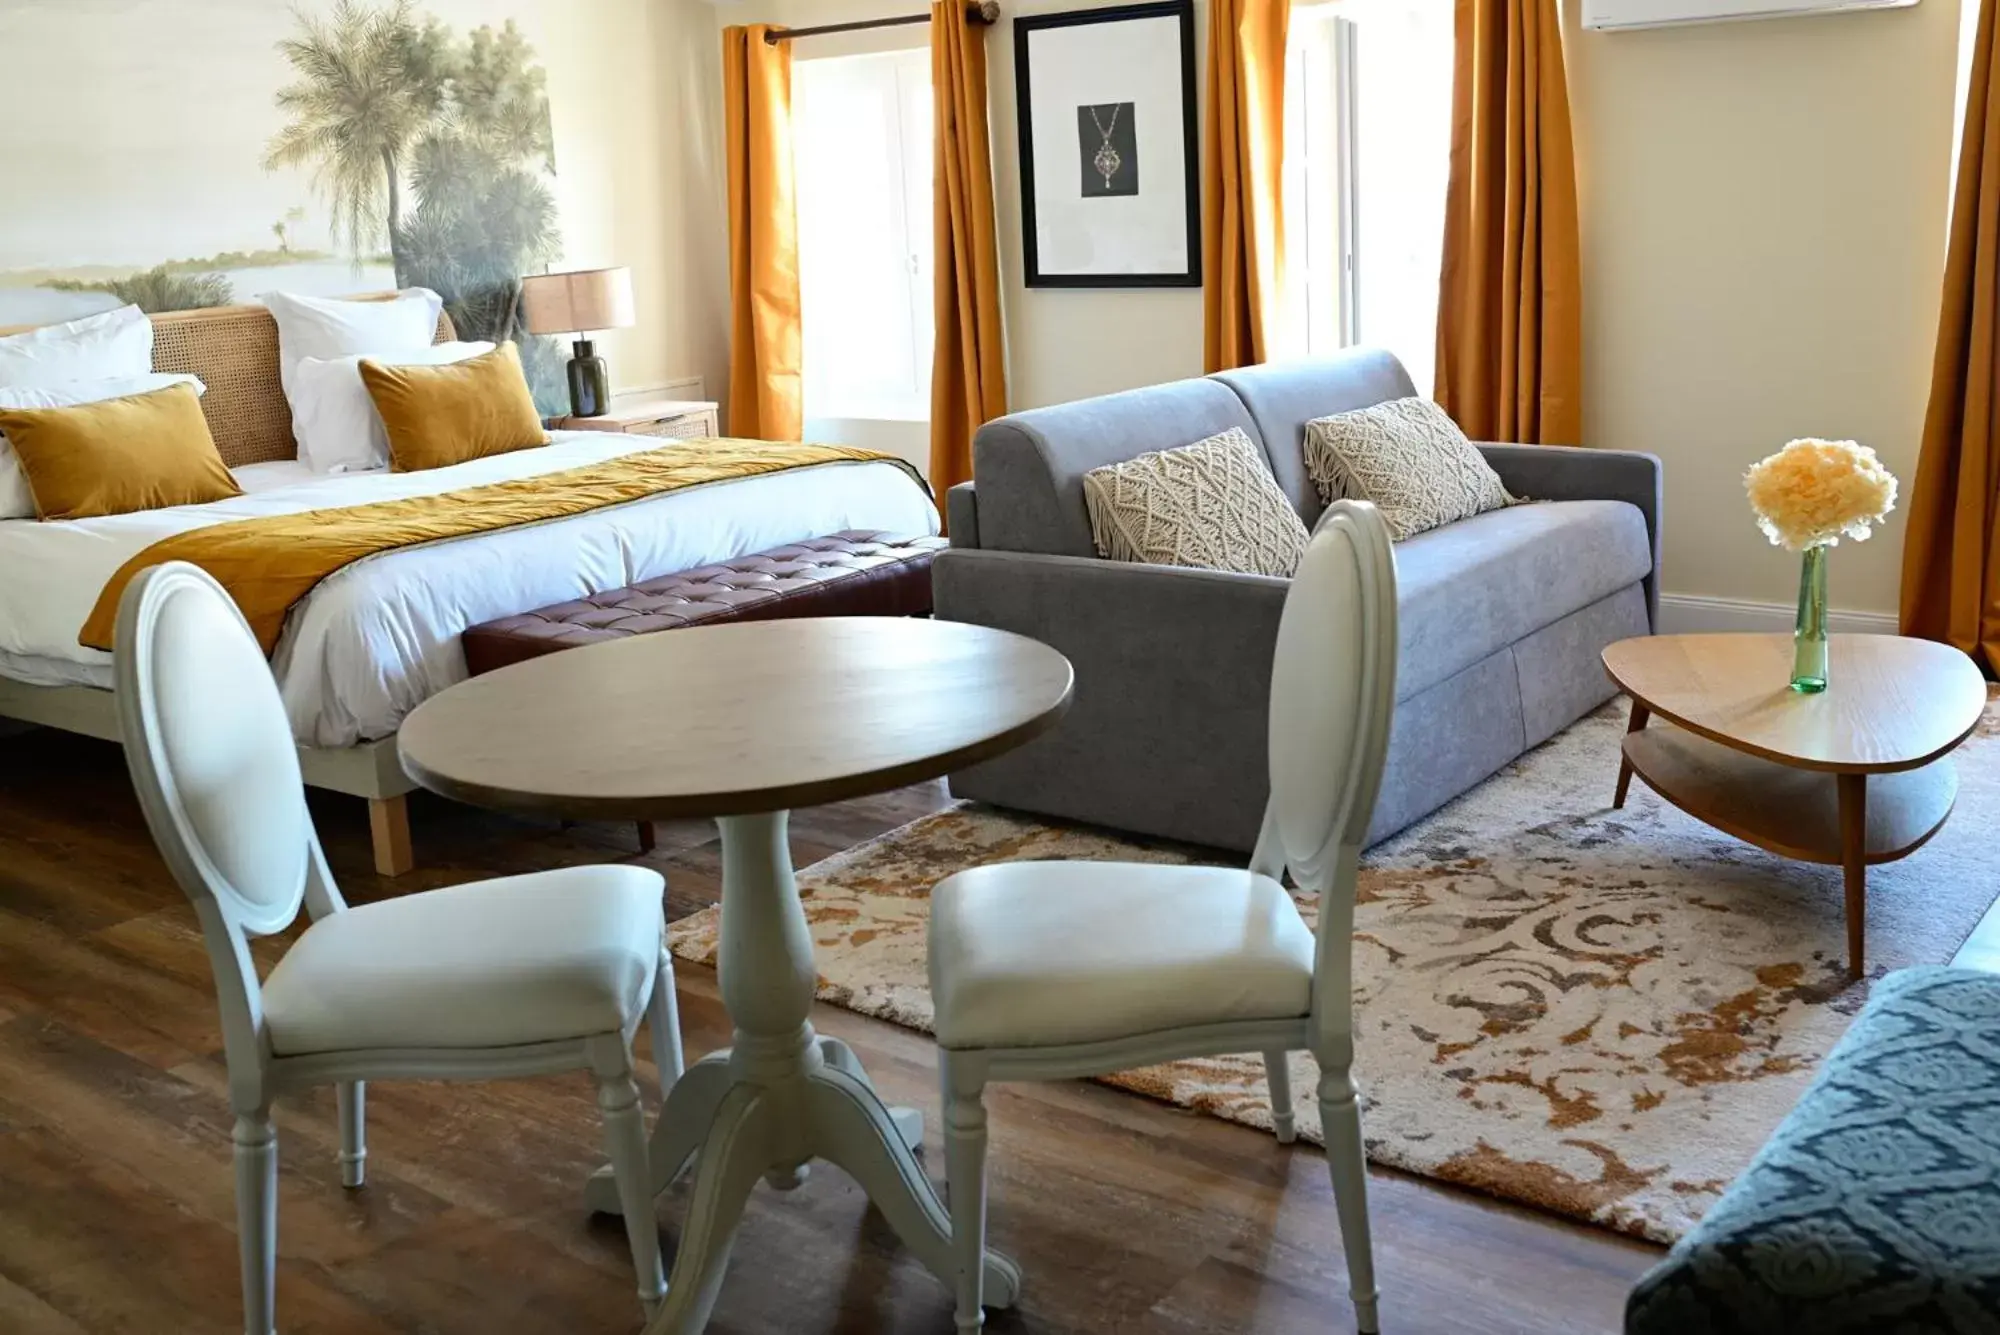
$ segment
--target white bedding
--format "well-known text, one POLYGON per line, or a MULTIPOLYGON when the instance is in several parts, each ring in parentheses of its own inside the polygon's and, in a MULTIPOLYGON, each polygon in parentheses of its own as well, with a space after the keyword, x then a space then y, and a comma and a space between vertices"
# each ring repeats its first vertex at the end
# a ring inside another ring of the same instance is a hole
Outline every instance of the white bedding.
MULTIPOLYGON (((804 469, 700 487, 556 521, 383 554, 351 565, 321 583, 291 614, 272 663, 296 734, 302 743, 334 748, 389 735, 418 703, 466 676, 458 635, 470 625, 810 537, 852 528, 936 534, 939 520, 930 499, 899 466, 859 462, 804 469)), ((418 473, 321 476, 292 461, 235 469, 246 495, 217 503, 60 523, 0 521, 0 675, 34 684, 110 685, 110 654, 78 645, 77 636, 104 585, 126 560, 160 538, 225 521, 424 495, 582 466, 662 444, 657 438, 556 431, 553 445, 418 473)))

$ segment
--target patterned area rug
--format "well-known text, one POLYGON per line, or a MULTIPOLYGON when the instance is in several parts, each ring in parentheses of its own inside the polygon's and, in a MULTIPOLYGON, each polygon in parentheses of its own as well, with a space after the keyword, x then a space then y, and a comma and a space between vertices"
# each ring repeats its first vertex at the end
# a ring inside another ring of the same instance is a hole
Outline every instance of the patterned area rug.
MULTIPOLYGON (((1863 1003, 1869 983, 1846 983, 1840 872, 1780 859, 1701 826, 1635 782, 1625 811, 1608 809, 1625 715, 1622 700, 1603 709, 1365 857, 1356 925, 1358 1067, 1371 1157, 1378 1162, 1666 1243, 1681 1236, 1748 1162, 1863 1003)), ((799 877, 818 947, 821 998, 854 1011, 927 1030, 925 930, 929 888, 955 869, 1004 860, 1059 858, 1190 862, 1204 854, 965 805, 915 822, 811 867, 799 877)), ((1870 978, 1907 965, 1948 961, 2000 891, 1991 833, 2000 805, 2000 711, 1993 707, 1960 753, 1958 810, 1942 832, 1911 858, 1870 871, 1870 978)), ((1260 1058, 1250 1056, 1178 1063, 1120 1074, 1109 1083, 1249 1126, 1270 1127, 1260 1058)), ((676 955, 712 963, 718 912, 709 909, 672 925, 676 955)), ((1301 1135, 1320 1139, 1311 1059, 1294 1057, 1301 1135)))

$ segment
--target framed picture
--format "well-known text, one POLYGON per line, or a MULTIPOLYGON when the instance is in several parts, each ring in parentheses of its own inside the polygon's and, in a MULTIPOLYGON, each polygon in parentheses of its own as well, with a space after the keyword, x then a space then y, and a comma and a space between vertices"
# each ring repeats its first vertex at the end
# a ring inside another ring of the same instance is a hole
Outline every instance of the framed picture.
POLYGON ((1198 182, 1192 0, 1162 0, 1116 7, 1019 17, 1013 22, 1026 285, 1090 288, 1200 286, 1200 191, 1198 182))

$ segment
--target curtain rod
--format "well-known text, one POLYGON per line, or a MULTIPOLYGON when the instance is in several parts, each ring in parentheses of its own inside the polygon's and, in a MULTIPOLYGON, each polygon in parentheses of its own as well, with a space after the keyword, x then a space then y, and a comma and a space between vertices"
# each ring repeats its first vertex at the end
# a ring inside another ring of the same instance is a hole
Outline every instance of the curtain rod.
MULTIPOLYGON (((769 45, 798 38, 931 22, 929 14, 919 14, 771 31, 764 33, 764 41, 769 45)), ((965 7, 966 18, 971 22, 990 25, 998 20, 1000 8, 996 0, 983 0, 983 3, 968 3, 965 7)))

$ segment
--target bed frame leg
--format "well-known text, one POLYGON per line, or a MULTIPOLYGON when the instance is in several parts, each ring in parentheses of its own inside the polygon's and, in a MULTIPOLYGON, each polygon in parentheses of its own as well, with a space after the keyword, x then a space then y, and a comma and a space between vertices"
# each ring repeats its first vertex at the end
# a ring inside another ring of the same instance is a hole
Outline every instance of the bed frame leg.
POLYGON ((411 871, 414 866, 408 810, 407 794, 393 797, 369 799, 369 816, 376 873, 386 877, 396 877, 411 871))

